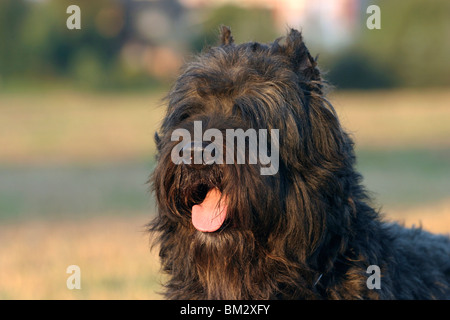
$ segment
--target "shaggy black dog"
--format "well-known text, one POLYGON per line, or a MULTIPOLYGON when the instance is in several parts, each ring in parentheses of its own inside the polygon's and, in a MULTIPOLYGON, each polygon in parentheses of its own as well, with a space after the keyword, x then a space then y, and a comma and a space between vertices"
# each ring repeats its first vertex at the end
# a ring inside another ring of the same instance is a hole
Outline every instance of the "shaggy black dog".
POLYGON ((379 213, 373 209, 361 183, 361 176, 355 170, 355 158, 352 141, 342 128, 333 108, 324 96, 324 84, 315 60, 304 45, 301 34, 295 30, 270 44, 250 43, 234 44, 229 28, 223 27, 221 31, 221 45, 206 50, 194 61, 187 64, 167 98, 168 110, 160 129, 155 136, 158 152, 156 168, 151 179, 158 206, 158 214, 148 227, 154 233, 163 269, 169 275, 164 294, 171 299, 450 299, 450 238, 381 221, 379 213), (228 134, 229 129, 246 134, 243 145, 228 143, 237 137, 228 134), (258 140, 258 153, 254 155, 255 135, 258 140), (210 130, 214 134, 200 136, 210 130), (188 136, 197 136, 192 143, 188 136), (272 171, 262 172, 272 165, 272 171), (200 161, 193 161, 200 153, 200 161))

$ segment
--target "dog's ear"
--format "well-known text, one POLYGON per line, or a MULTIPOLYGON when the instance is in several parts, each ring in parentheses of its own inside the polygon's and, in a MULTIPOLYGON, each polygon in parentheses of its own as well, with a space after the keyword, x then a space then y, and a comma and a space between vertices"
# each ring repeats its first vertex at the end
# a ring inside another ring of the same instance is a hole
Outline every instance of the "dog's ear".
POLYGON ((233 44, 234 41, 232 36, 231 34, 231 30, 228 26, 222 25, 220 28, 220 39, 221 45, 228 45, 233 44))
POLYGON ((322 81, 320 72, 317 66, 317 60, 312 57, 303 40, 302 34, 298 31, 292 28, 285 39, 285 45, 280 45, 276 41, 276 49, 280 51, 289 58, 290 61, 294 70, 300 77, 311 91, 315 91, 321 94, 322 86, 322 81))

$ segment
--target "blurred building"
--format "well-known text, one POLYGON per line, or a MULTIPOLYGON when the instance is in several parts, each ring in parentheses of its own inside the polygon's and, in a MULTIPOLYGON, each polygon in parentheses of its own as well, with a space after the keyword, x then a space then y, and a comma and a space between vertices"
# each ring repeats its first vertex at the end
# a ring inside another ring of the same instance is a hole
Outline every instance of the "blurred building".
POLYGON ((176 40, 180 37, 180 30, 183 30, 184 15, 186 14, 186 9, 176 0, 121 0, 126 13, 127 29, 127 40, 121 51, 121 55, 127 67, 137 70, 143 70, 159 78, 169 78, 178 71, 180 66, 184 47, 184 43, 176 40))

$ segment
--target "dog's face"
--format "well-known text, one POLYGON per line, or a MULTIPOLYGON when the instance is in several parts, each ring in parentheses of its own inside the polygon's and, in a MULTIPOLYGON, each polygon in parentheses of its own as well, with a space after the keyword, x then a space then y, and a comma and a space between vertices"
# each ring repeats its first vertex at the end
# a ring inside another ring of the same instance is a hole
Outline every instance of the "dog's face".
POLYGON ((315 62, 306 48, 299 32, 292 30, 286 38, 281 38, 268 45, 256 43, 234 44, 228 28, 222 28, 222 45, 207 50, 195 60, 187 64, 167 97, 168 109, 160 129, 155 136, 158 151, 157 164, 151 180, 158 206, 158 214, 150 225, 150 230, 159 233, 160 256, 164 270, 172 276, 167 286, 167 298, 186 298, 265 299, 277 296, 296 297, 310 294, 299 290, 299 283, 314 283, 318 275, 332 267, 334 258, 345 248, 349 237, 348 227, 354 213, 352 196, 363 197, 358 185, 359 177, 353 170, 354 158, 352 142, 341 128, 333 108, 323 96, 323 82, 315 62))
MULTIPOLYGON (((323 84, 316 63, 305 46, 300 33, 294 30, 284 39, 279 39, 268 45, 256 43, 234 44, 228 28, 222 28, 222 45, 209 49, 194 61, 187 64, 168 96, 168 110, 160 130, 155 136, 158 149, 158 163, 153 176, 153 184, 160 212, 179 228, 209 235, 251 231, 254 236, 268 239, 273 230, 286 227, 289 223, 290 205, 294 198, 307 208, 311 208, 310 203, 327 185, 327 179, 332 179, 334 173, 345 167, 349 143, 342 131, 333 109, 322 97, 323 84)), ((302 226, 303 231, 313 237, 319 237, 318 229, 322 229, 324 225, 310 222, 302 226)), ((311 220, 314 212, 305 212, 300 213, 311 220)))

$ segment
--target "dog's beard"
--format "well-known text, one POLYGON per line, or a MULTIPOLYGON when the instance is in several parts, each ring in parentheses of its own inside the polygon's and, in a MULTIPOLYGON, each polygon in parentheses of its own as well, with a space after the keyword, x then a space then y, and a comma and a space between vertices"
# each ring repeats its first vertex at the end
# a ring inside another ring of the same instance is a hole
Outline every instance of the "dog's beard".
MULTIPOLYGON (((190 225, 200 232, 207 233, 222 232, 231 228, 244 229, 250 229, 252 217, 256 212, 251 203, 246 199, 242 199, 248 192, 247 188, 242 181, 238 181, 240 176, 245 176, 244 172, 246 168, 242 166, 230 165, 203 165, 194 167, 182 164, 175 171, 175 177, 171 180, 179 182, 170 186, 172 190, 166 193, 174 195, 174 200, 178 198, 176 209, 177 215, 186 221, 186 218, 190 218, 190 225)), ((251 171, 257 171, 256 167, 251 171)))
POLYGON ((185 198, 185 204, 184 208, 190 212, 192 225, 199 231, 204 232, 214 232, 221 228, 224 223, 227 216, 228 200, 221 190, 220 181, 215 177, 208 177, 208 172, 206 177, 200 177, 188 173, 189 169, 185 167, 179 173, 188 176, 178 178, 185 181, 176 192, 185 195, 180 198, 185 198))
MULTIPOLYGON (((174 247, 168 245, 168 255, 166 268, 174 268, 171 259, 187 257, 183 264, 184 272, 179 269, 169 271, 176 277, 195 277, 204 290, 200 296, 212 299, 235 299, 250 298, 269 299, 267 292, 273 292, 267 287, 276 285, 274 283, 261 281, 260 288, 255 288, 255 279, 263 279, 268 276, 259 268, 254 268, 265 259, 267 238, 262 230, 270 230, 269 226, 263 227, 262 208, 266 208, 266 222, 271 221, 276 215, 277 208, 275 204, 269 205, 265 204, 265 198, 254 197, 253 183, 256 189, 262 190, 264 184, 269 189, 267 178, 255 174, 260 168, 256 166, 240 165, 207 165, 201 166, 175 165, 171 162, 169 171, 164 172, 168 182, 164 193, 170 197, 164 199, 170 204, 175 201, 177 205, 168 216, 175 222, 170 224, 176 228, 173 234, 174 247), (253 292, 250 296, 247 288, 252 288, 253 292), (271 213, 267 211, 271 206, 271 213)), ((168 298, 178 299, 181 292, 174 287, 169 290, 168 298)), ((199 290, 193 287, 193 291, 199 290)))
POLYGON ((260 166, 247 164, 199 165, 174 164, 170 159, 169 149, 173 146, 168 142, 162 150, 153 178, 160 211, 160 215, 152 230, 162 232, 159 241, 163 246, 160 253, 165 271, 172 275, 172 280, 168 284, 167 297, 175 299, 183 297, 183 292, 190 292, 194 299, 198 290, 198 298, 221 299, 263 299, 306 295, 317 275, 309 268, 307 258, 317 247, 324 221, 320 215, 321 209, 311 204, 310 208, 317 208, 317 212, 311 212, 301 207, 302 196, 299 189, 295 187, 303 184, 299 177, 290 175, 287 167, 281 162, 278 174, 271 176, 260 175, 260 166), (184 288, 176 287, 183 282, 184 288))
POLYGON ((167 194, 173 194, 177 204, 175 209, 178 216, 182 217, 185 221, 188 216, 191 219, 190 224, 197 230, 203 232, 214 232, 222 227, 227 217, 228 200, 226 196, 223 192, 222 175, 220 168, 210 165, 201 165, 191 166, 183 164, 179 164, 174 166, 174 176, 171 180, 178 182, 169 186, 171 187, 167 194))

